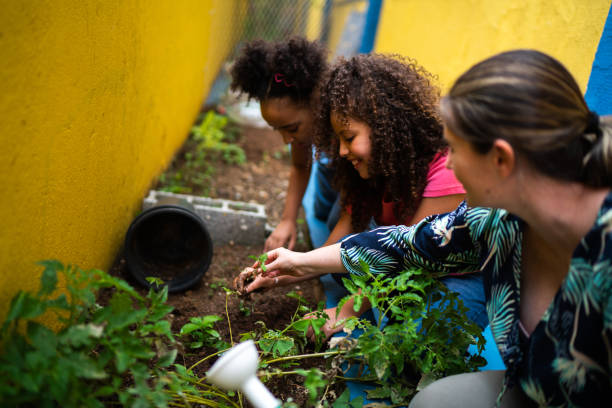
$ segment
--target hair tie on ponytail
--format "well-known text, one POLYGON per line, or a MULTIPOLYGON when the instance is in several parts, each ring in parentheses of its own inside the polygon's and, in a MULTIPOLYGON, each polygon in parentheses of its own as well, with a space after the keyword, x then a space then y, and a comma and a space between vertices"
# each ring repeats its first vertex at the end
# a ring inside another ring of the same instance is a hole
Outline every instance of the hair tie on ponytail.
POLYGON ((595 134, 597 138, 601 137, 602 133, 600 126, 600 121, 599 116, 596 112, 592 111, 589 111, 587 121, 587 125, 584 132, 586 134, 595 134))
POLYGON ((296 85, 293 83, 289 83, 285 78, 284 74, 279 73, 275 73, 274 76, 274 80, 276 83, 280 83, 284 84, 285 87, 292 87, 296 85))

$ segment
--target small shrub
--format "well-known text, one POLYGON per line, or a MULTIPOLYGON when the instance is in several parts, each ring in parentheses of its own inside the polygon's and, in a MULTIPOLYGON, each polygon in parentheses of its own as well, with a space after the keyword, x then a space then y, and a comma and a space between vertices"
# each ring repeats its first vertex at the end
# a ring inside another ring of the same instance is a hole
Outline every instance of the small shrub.
POLYGON ((165 304, 168 292, 165 288, 159 292, 150 291, 144 298, 125 282, 98 270, 83 270, 54 261, 44 261, 40 290, 35 294, 21 291, 13 298, 8 314, 0 332, 0 400, 6 406, 74 407, 78 406, 103 407, 107 402, 134 407, 166 407, 172 392, 193 391, 193 388, 168 369, 174 362, 177 353, 176 344, 166 317, 172 308, 165 304), (55 317, 61 326, 56 332, 37 321, 42 315, 55 317), (107 306, 103 307, 96 303, 96 295, 101 289, 110 290, 112 294, 107 306), (59 277, 66 281, 66 292, 57 291, 59 277))

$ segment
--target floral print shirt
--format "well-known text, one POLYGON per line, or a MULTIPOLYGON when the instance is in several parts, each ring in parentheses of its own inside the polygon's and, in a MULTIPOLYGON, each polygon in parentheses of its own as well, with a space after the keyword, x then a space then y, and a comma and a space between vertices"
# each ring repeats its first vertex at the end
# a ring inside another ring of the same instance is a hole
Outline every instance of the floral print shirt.
POLYGON ((524 221, 504 210, 470 207, 463 202, 454 212, 428 217, 416 225, 384 227, 345 238, 341 245, 341 256, 344 267, 352 274, 363 273, 359 258, 368 264, 372 273, 395 273, 414 267, 456 274, 482 271, 487 303, 487 311, 493 336, 507 368, 504 389, 518 383, 528 397, 539 406, 572 407, 594 407, 612 403, 612 192, 604 201, 593 226, 574 251, 568 274, 542 318, 529 337, 524 335, 519 324, 520 308, 521 245, 524 221))

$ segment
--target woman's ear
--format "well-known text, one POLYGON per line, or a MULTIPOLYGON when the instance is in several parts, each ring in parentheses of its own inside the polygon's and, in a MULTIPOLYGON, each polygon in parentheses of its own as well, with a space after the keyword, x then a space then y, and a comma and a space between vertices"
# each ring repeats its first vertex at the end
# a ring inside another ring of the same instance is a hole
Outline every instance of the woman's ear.
POLYGON ((514 148, 505 140, 501 139, 497 139, 493 142, 493 146, 491 150, 493 163, 494 168, 497 170, 498 175, 504 178, 510 176, 515 169, 516 159, 514 148))

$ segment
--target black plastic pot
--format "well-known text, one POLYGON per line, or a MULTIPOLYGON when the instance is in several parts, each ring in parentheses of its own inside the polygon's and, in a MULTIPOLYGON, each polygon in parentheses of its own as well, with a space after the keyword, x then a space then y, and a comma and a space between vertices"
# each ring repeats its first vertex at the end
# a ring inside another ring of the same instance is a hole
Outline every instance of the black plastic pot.
POLYGON ((169 292, 181 292, 191 287, 200 281, 209 268, 213 253, 213 244, 209 233, 204 222, 195 212, 192 205, 183 200, 170 198, 158 201, 158 205, 144 211, 133 220, 126 234, 125 243, 125 257, 129 272, 138 283, 148 288, 153 286, 145 279, 150 276, 162 279, 167 286, 169 292))

